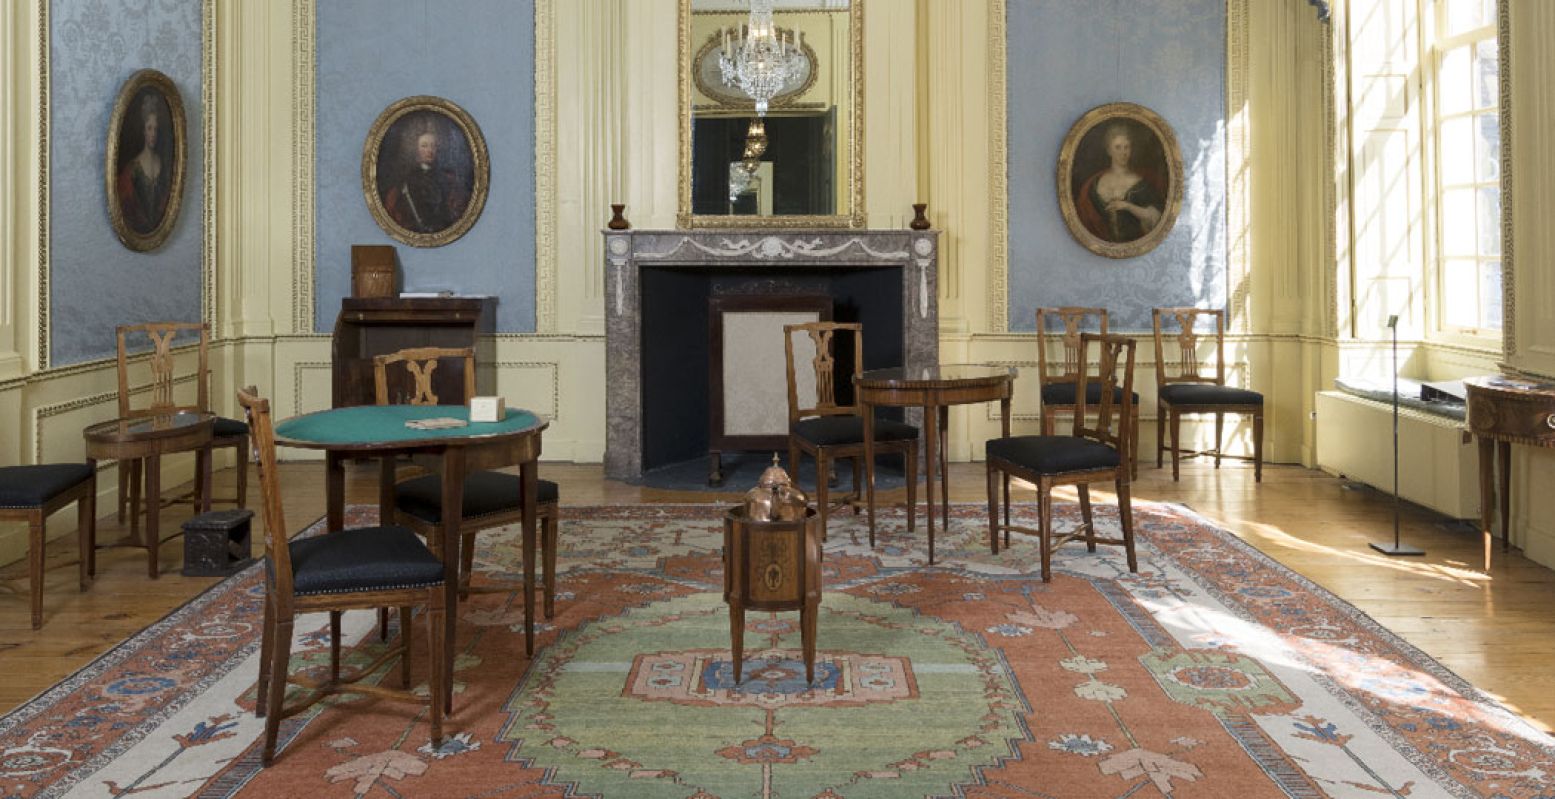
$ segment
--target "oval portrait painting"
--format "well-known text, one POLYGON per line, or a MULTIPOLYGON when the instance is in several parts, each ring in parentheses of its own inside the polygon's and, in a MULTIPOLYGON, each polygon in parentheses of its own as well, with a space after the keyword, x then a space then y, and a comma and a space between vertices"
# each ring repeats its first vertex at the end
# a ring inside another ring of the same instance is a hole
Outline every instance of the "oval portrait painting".
POLYGON ((141 252, 154 250, 166 242, 178 217, 186 171, 186 118, 181 98, 171 79, 161 72, 147 69, 136 72, 121 86, 110 120, 107 143, 105 183, 109 220, 118 238, 129 249, 141 252))
POLYGON ((435 247, 451 243, 466 233, 481 215, 488 189, 489 167, 486 145, 476 122, 461 107, 445 99, 426 95, 399 100, 382 112, 370 130, 364 148, 362 170, 364 196, 375 221, 394 239, 416 247, 435 247))
POLYGON ((1076 122, 1065 139, 1060 152, 1057 179, 1061 211, 1068 228, 1080 244, 1093 253, 1112 258, 1134 257, 1152 251, 1169 233, 1180 210, 1182 191, 1182 158, 1175 136, 1164 120, 1149 109, 1130 103, 1113 103, 1093 109, 1076 122))

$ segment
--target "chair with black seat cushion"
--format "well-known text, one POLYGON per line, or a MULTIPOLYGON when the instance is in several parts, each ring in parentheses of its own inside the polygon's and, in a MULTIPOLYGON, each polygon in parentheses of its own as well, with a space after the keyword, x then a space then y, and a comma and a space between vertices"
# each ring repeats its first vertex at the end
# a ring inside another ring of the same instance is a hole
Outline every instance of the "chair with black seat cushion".
MULTIPOLYGON (((852 338, 852 376, 863 372, 862 324, 854 323, 816 322, 784 325, 789 421, 789 468, 797 480, 801 452, 816 459, 816 502, 824 539, 831 508, 847 505, 857 513, 863 502, 860 488, 864 450, 862 407, 856 401, 846 405, 838 405, 836 338, 839 333, 852 338), (830 495, 831 468, 835 460, 852 459, 853 491, 834 502, 830 495), (796 341, 803 355, 810 356, 811 368, 801 381, 801 372, 796 369, 796 341), (805 400, 813 399, 814 405, 802 405, 801 394, 805 400)), ((898 421, 877 419, 874 425, 875 453, 902 453, 905 463, 907 514, 907 529, 913 531, 915 523, 915 488, 919 429, 898 421)))
POLYGON ((266 719, 262 763, 268 766, 274 758, 280 720, 308 709, 326 695, 348 693, 428 705, 431 743, 439 747, 442 737, 444 681, 448 677, 443 655, 445 592, 444 564, 410 529, 393 525, 351 529, 288 541, 276 464, 274 433, 269 404, 253 387, 238 392, 238 400, 248 417, 259 467, 265 539, 265 601, 255 715, 266 719), (350 674, 341 675, 341 612, 394 606, 400 609, 400 640, 373 661, 350 674), (288 675, 295 614, 328 611, 330 620, 330 662, 328 679, 315 679, 288 675), (412 610, 424 605, 427 628, 429 689, 424 697, 411 690, 411 658, 412 610), (396 657, 400 658, 400 690, 362 682, 396 657), (303 687, 307 694, 288 705, 285 696, 288 683, 303 687))
MULTIPOLYGON (((460 527, 461 535, 460 594, 516 591, 521 586, 503 583, 471 588, 475 534, 481 530, 522 522, 522 482, 520 476, 496 471, 476 471, 465 477, 460 527)), ((464 404, 475 394, 475 358, 473 349, 428 347, 403 350, 374 358, 376 401, 379 405, 390 404, 390 367, 403 363, 413 389, 403 393, 412 405, 439 404, 440 399, 432 387, 432 374, 443 363, 451 361, 463 369, 464 404)), ((440 475, 428 474, 393 483, 393 459, 384 459, 385 485, 392 484, 395 521, 426 537, 434 551, 441 551, 442 499, 440 475)), ((544 611, 546 619, 554 616, 556 548, 559 524, 559 487, 553 481, 537 480, 537 518, 541 531, 540 542, 543 567, 544 611)))
POLYGON ((1171 450, 1173 481, 1179 480, 1180 457, 1213 454, 1215 469, 1221 466, 1224 417, 1228 413, 1251 417, 1255 482, 1261 482, 1262 464, 1264 397, 1258 392, 1225 385, 1224 310, 1186 307, 1153 308, 1153 322, 1158 402, 1157 468, 1163 466, 1163 452, 1171 450), (1181 417, 1186 414, 1211 414, 1215 419, 1214 450, 1183 453, 1180 435, 1181 417), (1199 320, 1206 317, 1214 319, 1215 369, 1213 376, 1202 373, 1199 350, 1199 320), (1177 358, 1168 360, 1165 332, 1171 332, 1177 358), (1170 444, 1168 448, 1166 433, 1170 429, 1170 444), (1168 325, 1175 325, 1176 331, 1167 330, 1168 325))
MULTIPOLYGON (((208 325, 201 323, 157 322, 116 327, 119 418, 135 418, 184 410, 209 411, 208 325), (175 376, 173 346, 179 333, 196 333, 199 342, 195 377, 197 397, 194 405, 178 405, 173 399, 175 376), (144 407, 132 407, 129 379, 129 349, 142 334, 148 339, 152 347, 149 363, 151 373, 150 404, 144 407)), ((246 508, 249 427, 241 420, 218 417, 213 424, 211 451, 229 447, 234 450, 237 470, 235 496, 222 502, 232 501, 237 508, 246 508)), ((132 531, 138 531, 141 496, 144 475, 142 460, 119 464, 117 519, 122 524, 128 508, 132 531)), ((201 481, 196 478, 192 494, 186 498, 174 498, 171 502, 189 501, 199 506, 201 481)), ((202 453, 197 453, 197 459, 207 457, 202 453)))
MULTIPOLYGON (((1104 335, 1108 333, 1108 310, 1097 307, 1037 308, 1036 319, 1038 342, 1038 374, 1044 435, 1053 436, 1056 432, 1058 415, 1073 414, 1077 406, 1076 394, 1079 384, 1079 377, 1085 366, 1081 357, 1081 333, 1098 332, 1104 335), (1050 323, 1056 320, 1062 327, 1062 332, 1055 336, 1050 323), (1087 332, 1086 327, 1096 328, 1087 332)), ((1101 384, 1093 380, 1087 387, 1086 407, 1096 408, 1099 404, 1101 384)), ((1136 394, 1132 398, 1131 443, 1138 440, 1139 398, 1136 394)), ((1137 452, 1122 453, 1135 479, 1138 475, 1137 452)), ((1121 405, 1121 397, 1114 397, 1114 403, 1121 405)))
POLYGON ((986 445, 987 491, 991 552, 998 554, 1002 530, 1007 546, 1010 531, 1037 535, 1040 541, 1042 580, 1050 582, 1053 551, 1067 542, 1082 539, 1093 553, 1098 543, 1124 546, 1130 571, 1137 571, 1129 487, 1130 471, 1123 463, 1124 453, 1132 452, 1132 408, 1135 341, 1125 336, 1082 333, 1080 356, 1082 365, 1093 343, 1100 346, 1099 377, 1092 378, 1084 367, 1080 370, 1072 436, 1051 435, 1006 437, 989 440, 986 445), (1011 524, 1009 490, 1003 493, 1003 520, 1000 524, 1000 486, 1012 476, 1031 482, 1037 487, 1039 525, 1037 529, 1011 524), (1103 538, 1097 532, 1093 521, 1089 484, 1106 481, 1115 482, 1122 538, 1103 538), (1076 485, 1083 523, 1072 531, 1058 536, 1053 530, 1052 488, 1063 485, 1076 485), (1087 426, 1088 389, 1093 382, 1098 385, 1095 427, 1087 426), (1117 376, 1119 361, 1123 361, 1121 391, 1117 376))
POLYGON ((46 538, 46 521, 49 515, 73 502, 78 503, 79 589, 85 592, 95 574, 95 517, 96 477, 94 464, 69 463, 0 467, 0 521, 25 521, 29 526, 28 561, 32 630, 40 629, 42 624, 42 601, 46 538))

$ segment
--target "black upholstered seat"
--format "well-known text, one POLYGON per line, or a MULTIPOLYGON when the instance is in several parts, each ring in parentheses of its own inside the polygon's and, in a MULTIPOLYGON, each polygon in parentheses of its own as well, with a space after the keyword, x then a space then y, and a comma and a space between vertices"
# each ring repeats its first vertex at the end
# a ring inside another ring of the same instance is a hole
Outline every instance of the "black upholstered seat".
MULTIPOLYGON (((1070 382, 1044 384, 1041 389, 1041 400, 1044 405, 1075 405, 1077 401, 1077 383, 1070 382)), ((1087 384, 1086 397, 1087 405, 1100 405, 1102 383, 1095 381, 1087 384)), ((1113 393, 1114 404, 1121 404, 1123 392, 1121 388, 1115 387, 1113 393)), ((1137 406, 1139 399, 1137 392, 1131 392, 1133 402, 1137 406)))
MULTIPOLYGON (((479 471, 465 477, 461 517, 470 520, 492 514, 519 510, 521 500, 521 478, 516 475, 492 471, 479 471)), ((395 504, 398 511, 426 522, 436 524, 442 522, 441 493, 441 479, 439 475, 430 474, 395 484, 395 504)), ((538 503, 556 503, 559 498, 559 486, 552 481, 537 480, 538 503)))
POLYGON ((1258 392, 1222 385, 1194 383, 1173 383, 1162 386, 1158 392, 1161 398, 1173 405, 1261 405, 1264 397, 1258 392))
POLYGON ((84 464, 67 463, 63 464, 29 465, 0 467, 0 508, 26 508, 42 506, 51 499, 80 484, 92 476, 92 468, 84 464))
POLYGON ((387 526, 350 529, 296 540, 289 543, 295 593, 301 595, 404 589, 436 585, 443 580, 443 564, 411 530, 402 527, 387 526))
MULTIPOLYGON (((863 443, 863 417, 851 415, 838 415, 807 418, 794 423, 791 430, 794 434, 815 445, 830 446, 863 443)), ((890 420, 876 420, 874 425, 875 441, 900 441, 918 438, 918 430, 914 426, 890 420)))
POLYGON ((213 423, 213 433, 215 437, 221 438, 248 434, 249 428, 247 424, 239 420, 218 417, 213 423))
POLYGON ((1118 451, 1112 447, 1089 439, 1073 436, 1021 436, 992 439, 986 442, 986 454, 989 459, 998 458, 1041 474, 1060 474, 1118 467, 1121 461, 1118 451))

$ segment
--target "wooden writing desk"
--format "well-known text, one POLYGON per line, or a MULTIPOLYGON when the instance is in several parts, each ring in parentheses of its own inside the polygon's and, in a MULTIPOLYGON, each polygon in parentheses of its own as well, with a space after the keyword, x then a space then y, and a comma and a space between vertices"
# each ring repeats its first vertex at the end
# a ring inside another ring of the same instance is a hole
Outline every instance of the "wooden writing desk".
POLYGON ((1493 462, 1499 461, 1499 503, 1503 552, 1509 548, 1511 443, 1520 443, 1543 447, 1555 447, 1555 383, 1533 381, 1499 376, 1469 378, 1465 380, 1468 426, 1478 440, 1481 495, 1481 524, 1484 546, 1484 568, 1488 571, 1491 559, 1492 523, 1497 496, 1493 462))

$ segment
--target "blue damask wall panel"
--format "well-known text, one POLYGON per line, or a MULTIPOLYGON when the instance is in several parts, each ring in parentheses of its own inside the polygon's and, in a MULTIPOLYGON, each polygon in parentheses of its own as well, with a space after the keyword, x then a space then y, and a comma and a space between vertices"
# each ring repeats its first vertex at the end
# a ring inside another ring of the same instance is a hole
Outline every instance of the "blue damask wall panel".
POLYGON ((1109 307, 1114 329, 1148 330, 1151 307, 1165 305, 1224 307, 1226 301, 1225 152, 1225 0, 1010 0, 1008 7, 1008 70, 1010 325, 1012 330, 1034 330, 1034 309, 1039 306, 1077 305, 1109 307), (1088 252, 1072 238, 1061 217, 1056 192, 1056 164, 1061 145, 1072 124, 1089 109, 1106 103, 1127 101, 1152 109, 1171 125, 1183 151, 1185 181, 1182 211, 1171 234, 1149 255, 1115 261, 1088 252))
POLYGON ((198 321, 201 317, 203 175, 201 82, 202 0, 144 0, 134 3, 87 0, 53 0, 50 6, 49 57, 50 274, 51 364, 58 366, 112 356, 116 348, 114 329, 119 324, 163 320, 198 321), (167 242, 154 252, 132 253, 119 242, 108 220, 104 183, 107 131, 117 92, 124 81, 141 68, 157 69, 172 78, 182 97, 188 122, 188 162, 181 214, 167 242))
POLYGON ((392 244, 398 250, 405 290, 440 289, 498 296, 498 331, 525 332, 534 330, 535 261, 533 0, 330 0, 317 3, 316 315, 318 331, 330 331, 342 298, 350 294, 350 247, 354 244, 392 244), (361 161, 365 138, 374 120, 390 103, 412 95, 438 95, 460 105, 476 120, 488 145, 491 167, 490 192, 480 219, 462 238, 441 248, 417 248, 394 241, 372 220, 362 194, 361 161))

